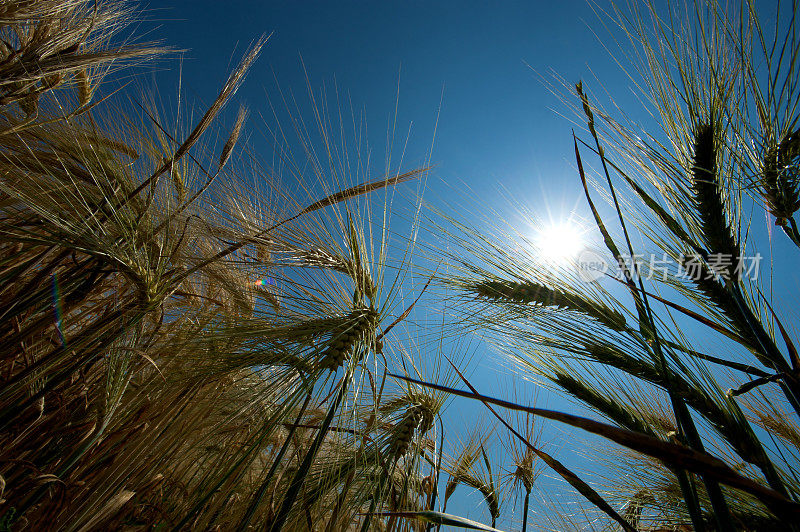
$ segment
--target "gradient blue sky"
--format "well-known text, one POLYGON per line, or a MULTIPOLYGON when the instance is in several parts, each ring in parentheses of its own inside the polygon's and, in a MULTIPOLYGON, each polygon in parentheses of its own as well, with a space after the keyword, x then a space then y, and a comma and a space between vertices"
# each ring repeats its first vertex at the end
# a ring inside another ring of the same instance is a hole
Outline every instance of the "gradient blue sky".
MULTIPOLYGON (((558 222, 576 209, 581 216, 588 215, 574 168, 570 122, 561 115, 566 108, 546 86, 556 73, 571 84, 581 79, 591 92, 612 94, 635 114, 638 108, 627 77, 607 51, 608 32, 586 0, 516 1, 251 1, 167 0, 150 4, 143 27, 150 38, 161 39, 170 46, 187 49, 182 62, 183 92, 200 107, 211 101, 245 48, 262 33, 274 33, 236 99, 251 107, 251 129, 259 130, 259 113, 270 115, 268 99, 280 107, 277 85, 296 94, 301 104, 307 102, 305 70, 315 91, 324 85, 332 92, 334 78, 340 94, 366 113, 370 140, 378 163, 382 162, 387 132, 397 110, 397 146, 411 127, 404 168, 419 166, 427 160, 437 118, 438 123, 431 161, 436 166, 426 192, 426 200, 441 207, 465 202, 454 198, 453 190, 466 187, 484 203, 510 215, 515 202, 558 222)), ((154 76, 164 97, 177 87, 177 62, 164 61, 154 76)), ((464 504, 450 507, 474 518, 486 519, 477 495, 464 504)), ((545 406, 576 411, 573 405, 540 392, 539 399, 545 406)), ((797 292, 798 276, 786 274, 786 286, 797 292)), ((568 462, 587 467, 591 465, 573 454, 568 462)), ((552 449, 569 451, 569 446, 557 441, 552 449)), ((493 377, 483 374, 480 382, 491 386, 493 377)), ((477 213, 463 211, 468 218, 477 213)), ((251 140, 259 146, 257 134, 251 140)))
POLYGON ((626 81, 584 21, 597 27, 595 15, 584 0, 544 2, 509 2, 335 1, 329 2, 181 1, 169 0, 151 5, 150 19, 163 19, 163 25, 152 33, 172 46, 188 49, 183 65, 183 81, 188 93, 209 102, 229 70, 232 57, 238 59, 246 46, 262 33, 275 32, 239 96, 254 110, 265 109, 265 90, 274 98, 274 75, 281 87, 305 96, 305 81, 300 56, 316 90, 324 83, 331 88, 334 77, 341 92, 348 92, 356 108, 364 108, 370 120, 370 140, 381 151, 389 118, 393 115, 399 78, 398 130, 403 131, 413 122, 407 157, 409 164, 422 163, 430 145, 440 100, 442 104, 433 156, 437 175, 448 180, 460 178, 477 188, 493 188, 497 180, 532 197, 568 181, 574 185, 574 175, 566 161, 570 158, 570 125, 551 110, 560 106, 537 76, 556 72, 570 82, 585 79, 590 88, 592 72, 599 72, 606 87, 614 93, 624 89, 626 81))

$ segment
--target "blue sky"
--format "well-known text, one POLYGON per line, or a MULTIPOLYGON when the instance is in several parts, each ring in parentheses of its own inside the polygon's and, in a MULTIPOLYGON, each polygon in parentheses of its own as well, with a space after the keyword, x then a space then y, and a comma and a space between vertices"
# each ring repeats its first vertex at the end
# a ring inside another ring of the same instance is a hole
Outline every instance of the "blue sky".
MULTIPOLYGON (((568 217, 574 208, 580 216, 588 216, 574 165, 570 122, 560 114, 567 110, 547 86, 556 74, 571 84, 582 79, 589 92, 608 93, 637 112, 628 78, 604 47, 608 34, 586 0, 489 2, 485 1, 248 1, 166 0, 149 5, 144 26, 150 38, 160 39, 172 47, 186 49, 181 66, 183 92, 200 108, 211 100, 246 47, 262 33, 274 33, 236 99, 251 108, 250 130, 260 131, 260 113, 269 119, 269 101, 281 106, 278 89, 295 94, 301 104, 307 103, 306 72, 315 91, 337 87, 341 97, 365 114, 377 168, 382 164, 387 132, 396 119, 395 161, 405 142, 405 131, 411 131, 405 151, 405 169, 425 164, 433 142, 431 161, 435 166, 426 191, 426 202, 462 213, 469 221, 479 221, 482 205, 513 217, 515 203, 557 221, 568 217), (453 192, 466 188, 471 191, 460 199, 453 192)), ((159 62, 160 70, 153 75, 164 98, 177 90, 177 61, 159 62)), ((501 394, 510 386, 503 377, 482 373, 479 382, 501 394)), ((540 391, 538 398, 544 406, 575 411, 574 406, 540 391)), ((475 518, 486 519, 482 511, 471 510, 468 503, 481 504, 477 495, 462 506, 450 506, 475 518)), ((797 276, 786 273, 785 287, 798 288, 797 276)), ((567 461, 588 468, 591 463, 573 454, 567 461)), ((257 132, 250 139, 255 147, 264 146, 257 132)), ((470 407, 458 406, 456 412, 465 413, 470 407)), ((490 359, 480 351, 476 359, 490 359)), ((557 441, 553 449, 566 447, 557 441)))
POLYGON ((610 91, 625 87, 625 80, 584 22, 597 19, 584 0, 553 2, 359 2, 347 1, 324 2, 166 1, 153 5, 148 17, 164 21, 152 34, 175 47, 188 49, 183 64, 183 83, 188 95, 209 101, 229 70, 232 57, 238 59, 244 47, 261 34, 275 32, 239 95, 253 110, 264 109, 265 95, 274 96, 275 78, 281 87, 305 96, 305 82, 300 56, 315 89, 333 85, 334 76, 341 93, 348 92, 356 108, 364 108, 370 120, 370 140, 377 148, 382 149, 388 122, 394 112, 399 78, 398 130, 403 131, 413 122, 407 160, 411 165, 423 162, 430 146, 440 101, 441 111, 432 161, 437 165, 436 175, 445 180, 462 179, 474 188, 494 188, 497 181, 534 199, 542 191, 559 190, 565 181, 574 189, 575 179, 567 160, 570 156, 570 125, 552 110, 562 106, 538 78, 537 72, 549 79, 553 70, 570 82, 589 78, 598 71, 610 91))

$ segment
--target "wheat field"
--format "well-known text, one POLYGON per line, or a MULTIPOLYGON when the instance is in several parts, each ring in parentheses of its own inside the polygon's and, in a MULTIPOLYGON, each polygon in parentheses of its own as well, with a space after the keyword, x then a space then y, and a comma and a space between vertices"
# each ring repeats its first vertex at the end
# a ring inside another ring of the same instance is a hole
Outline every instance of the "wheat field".
POLYGON ((432 171, 429 154, 419 166, 390 165, 376 174, 357 138, 345 140, 333 104, 315 99, 311 118, 290 115, 300 154, 285 150, 279 130, 277 157, 256 154, 247 134, 256 118, 236 94, 270 44, 267 35, 252 40, 210 103, 200 109, 165 109, 157 92, 142 97, 125 78, 177 59, 171 43, 149 43, 135 34, 145 17, 138 5, 114 0, 0 0, 0 530, 229 530, 308 531, 557 530, 793 530, 800 527, 800 368, 795 321, 770 286, 771 261, 756 280, 744 270, 744 257, 767 252, 752 220, 770 219, 770 241, 796 261, 800 238, 794 215, 800 207, 800 56, 795 3, 781 4, 770 26, 750 2, 697 1, 664 14, 664 6, 636 1, 600 12, 624 31, 630 73, 660 129, 644 133, 613 101, 604 106, 588 84, 549 81, 574 123, 575 180, 581 184, 600 255, 622 272, 588 283, 576 274, 574 260, 555 268, 542 261, 535 246, 520 249, 515 227, 499 218, 478 226, 422 201, 419 191, 432 171), (476 388, 468 372, 471 337, 481 339, 508 362, 517 380, 573 399, 588 416, 537 407, 536 402, 476 388), (582 450, 596 460, 597 474, 587 477, 544 440, 543 427, 557 424, 596 438, 582 450), (631 258, 647 251, 668 258, 693 274, 656 276, 631 258), (474 420, 448 408, 456 400, 469 401, 474 420), (485 523, 460 515, 477 504, 485 523))

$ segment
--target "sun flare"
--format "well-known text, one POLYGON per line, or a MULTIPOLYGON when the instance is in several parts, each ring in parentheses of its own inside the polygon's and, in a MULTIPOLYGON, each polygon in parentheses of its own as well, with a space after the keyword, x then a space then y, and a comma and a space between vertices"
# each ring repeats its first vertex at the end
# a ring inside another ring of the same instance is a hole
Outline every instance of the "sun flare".
POLYGON ((554 224, 544 228, 539 232, 537 240, 537 246, 542 258, 547 261, 559 263, 575 259, 585 246, 584 240, 580 230, 574 223, 562 223, 558 224, 554 224))

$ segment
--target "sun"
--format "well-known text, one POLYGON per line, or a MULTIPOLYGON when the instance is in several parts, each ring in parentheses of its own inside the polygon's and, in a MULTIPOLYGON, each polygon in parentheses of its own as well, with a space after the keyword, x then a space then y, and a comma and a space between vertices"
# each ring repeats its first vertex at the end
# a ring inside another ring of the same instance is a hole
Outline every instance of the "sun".
POLYGON ((567 222, 563 223, 552 224, 540 230, 536 241, 537 247, 542 259, 549 262, 560 263, 565 263, 577 258, 581 251, 585 248, 585 244, 582 233, 576 224, 567 222))

